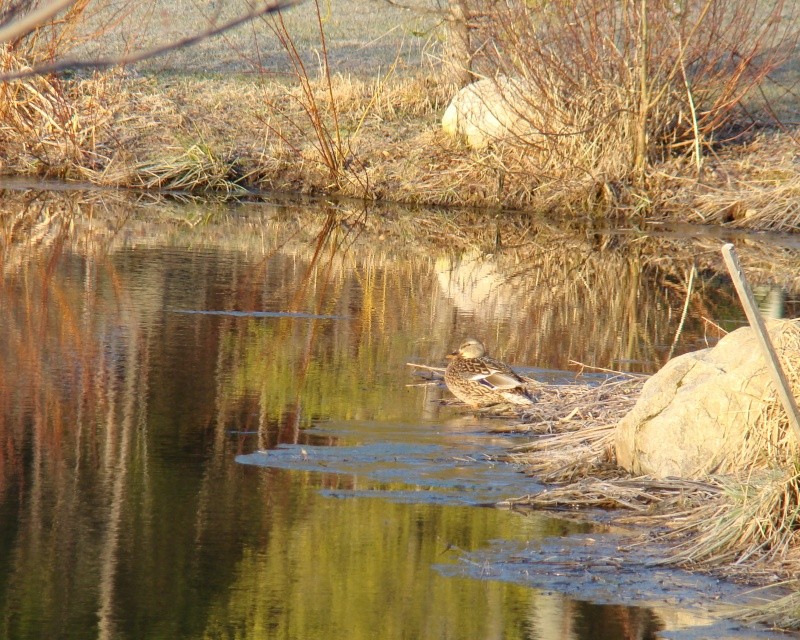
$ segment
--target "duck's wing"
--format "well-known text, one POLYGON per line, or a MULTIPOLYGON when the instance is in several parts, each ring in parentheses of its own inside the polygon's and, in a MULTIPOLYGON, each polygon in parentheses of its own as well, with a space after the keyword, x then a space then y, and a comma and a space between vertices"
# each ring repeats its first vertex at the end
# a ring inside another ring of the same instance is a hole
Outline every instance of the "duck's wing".
POLYGON ((480 362, 475 362, 470 371, 469 379, 480 383, 494 389, 504 390, 517 388, 524 384, 524 381, 504 363, 487 358, 483 358, 480 362))
POLYGON ((511 373, 499 371, 500 372, 494 372, 484 377, 483 382, 492 386, 493 388, 502 390, 518 388, 524 383, 517 375, 512 372, 511 373))

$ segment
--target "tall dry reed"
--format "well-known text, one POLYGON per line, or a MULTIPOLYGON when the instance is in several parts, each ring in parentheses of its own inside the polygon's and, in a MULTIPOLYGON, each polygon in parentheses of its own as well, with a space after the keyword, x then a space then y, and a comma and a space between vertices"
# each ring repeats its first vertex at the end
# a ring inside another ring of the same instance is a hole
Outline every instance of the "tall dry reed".
POLYGON ((744 0, 567 0, 563 2, 514 2, 492 5, 491 11, 476 0, 470 13, 481 51, 473 61, 484 76, 516 78, 515 82, 502 84, 510 108, 530 125, 531 135, 515 139, 519 169, 539 180, 573 181, 578 177, 598 186, 621 180, 643 182, 654 163, 673 153, 688 154, 699 173, 709 146, 739 134, 748 125, 746 103, 767 77, 789 59, 798 40, 797 7, 782 0, 761 3, 744 0))

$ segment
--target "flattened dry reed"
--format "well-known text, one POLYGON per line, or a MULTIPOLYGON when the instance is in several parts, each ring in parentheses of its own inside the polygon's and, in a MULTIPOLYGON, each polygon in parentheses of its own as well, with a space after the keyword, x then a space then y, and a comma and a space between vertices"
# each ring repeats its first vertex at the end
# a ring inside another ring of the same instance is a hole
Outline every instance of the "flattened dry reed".
POLYGON ((587 475, 619 476, 613 465, 613 440, 616 420, 632 407, 645 378, 625 376, 607 379, 600 384, 543 385, 536 387, 537 403, 525 412, 523 424, 513 426, 515 430, 538 434, 537 439, 514 448, 508 454, 508 460, 525 466, 530 474, 547 483, 572 482, 587 475))
POLYGON ((498 506, 510 507, 521 506, 544 509, 556 509, 573 508, 577 505, 583 508, 624 509, 633 511, 639 515, 652 513, 654 507, 681 504, 690 496, 719 494, 717 487, 711 483, 676 479, 668 481, 661 481, 648 477, 631 478, 620 474, 608 474, 609 478, 585 477, 567 485, 550 487, 536 494, 501 502, 498 506))
POLYGON ((235 161, 222 158, 206 145, 195 144, 169 161, 150 162, 139 165, 135 173, 141 187, 148 189, 162 189, 182 191, 219 191, 231 194, 244 194, 247 190, 238 183, 241 178, 237 173, 235 161))
MULTIPOLYGON (((642 380, 634 380, 591 391, 575 387, 560 397, 557 393, 543 394, 539 406, 525 416, 528 420, 538 420, 536 440, 509 452, 508 459, 526 466, 529 472, 547 483, 557 483, 536 494, 506 501, 502 505, 558 509, 570 507, 624 509, 628 514, 615 516, 616 521, 645 525, 649 533, 656 531, 671 551, 661 562, 758 583, 774 583, 776 578, 786 580, 788 588, 800 590, 800 581, 791 581, 800 570, 800 469, 797 462, 797 446, 776 393, 767 396, 761 412, 748 428, 747 443, 737 458, 738 474, 696 479, 632 477, 614 468, 612 444, 616 422, 632 406, 642 380)), ((792 388, 800 390, 800 322, 785 322, 780 333, 772 336, 792 388)), ((747 617, 787 627, 800 626, 796 593, 764 606, 744 611, 747 617)))

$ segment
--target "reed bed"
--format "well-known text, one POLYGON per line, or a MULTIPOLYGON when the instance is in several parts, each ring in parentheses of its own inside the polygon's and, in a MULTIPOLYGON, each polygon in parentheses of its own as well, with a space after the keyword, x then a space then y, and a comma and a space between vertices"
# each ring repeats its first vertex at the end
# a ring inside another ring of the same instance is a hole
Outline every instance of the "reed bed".
MULTIPOLYGON (((746 447, 738 454, 737 473, 698 479, 632 477, 615 466, 613 443, 616 422, 633 406, 643 379, 613 380, 596 387, 567 385, 563 390, 546 388, 541 391, 536 407, 524 415, 524 425, 516 427, 536 434, 534 441, 511 449, 504 458, 525 467, 527 472, 549 486, 540 492, 504 501, 501 507, 553 509, 618 509, 611 517, 618 523, 635 524, 642 528, 642 545, 655 534, 670 550, 661 563, 704 571, 758 585, 784 580, 790 588, 800 589, 800 582, 793 579, 800 570, 800 472, 797 465, 797 445, 790 430, 787 417, 774 391, 765 400, 763 410, 750 427, 746 447)), ((781 354, 787 379, 795 389, 800 388, 800 324, 788 321, 775 343, 781 354)), ((748 616, 786 626, 800 625, 796 594, 746 612, 748 616)))
MULTIPOLYGON (((716 159, 699 181, 692 164, 668 159, 654 164, 647 182, 632 185, 618 179, 623 166, 605 166, 625 156, 622 147, 612 152, 609 142, 578 141, 574 135, 560 141, 558 152, 547 144, 532 150, 509 144, 474 151, 442 134, 438 121, 448 98, 446 86, 427 71, 411 76, 367 80, 341 75, 331 75, 330 86, 317 77, 308 84, 321 123, 338 145, 328 164, 321 158, 316 134, 307 120, 298 88, 276 79, 131 77, 120 74, 101 74, 69 80, 42 78, 4 83, 0 122, 0 173, 57 177, 146 190, 178 190, 238 197, 245 191, 271 190, 344 196, 427 205, 497 207, 534 212, 573 212, 697 221, 708 224, 774 230, 794 230, 799 225, 795 197, 800 179, 791 159, 791 134, 776 134, 782 150, 778 163, 767 153, 779 143, 741 145, 716 159), (564 146, 585 145, 583 156, 576 147, 573 160, 566 162, 564 146), (338 124, 333 123, 332 103, 337 104, 338 124), (592 170, 573 170, 578 164, 592 170)), ((6 60, 5 69, 23 63, 6 60)))
MULTIPOLYGON (((563 4, 512 3, 487 14, 482 3, 464 2, 473 41, 486 43, 474 55, 473 77, 513 77, 535 136, 494 142, 485 150, 473 150, 441 133, 439 122, 454 87, 437 62, 405 69, 402 51, 373 78, 358 78, 337 71, 329 55, 327 8, 315 0, 302 17, 291 12, 253 23, 253 31, 274 37, 267 64, 258 45, 249 57, 243 33, 227 43, 247 64, 248 75, 216 77, 164 76, 134 77, 112 72, 68 79, 41 76, 0 85, 0 173, 53 176, 145 190, 176 190, 238 197, 246 191, 278 190, 420 204, 510 208, 534 212, 572 212, 676 219, 759 229, 795 230, 800 218, 795 202, 800 182, 794 163, 796 132, 788 127, 767 144, 752 132, 752 96, 775 70, 784 68, 799 37, 795 7, 779 2, 769 6, 734 0, 684 3, 678 11, 673 2, 619 3, 609 0, 576 0, 563 4), (309 37, 318 42, 316 63, 309 62, 309 37), (775 148, 783 154, 776 167, 775 148)), ((85 1, 30 41, 0 50, 0 72, 63 56, 54 43, 69 47, 112 31, 121 14, 106 15, 87 33, 85 1)), ((192 23, 203 14, 185 16, 192 23)))

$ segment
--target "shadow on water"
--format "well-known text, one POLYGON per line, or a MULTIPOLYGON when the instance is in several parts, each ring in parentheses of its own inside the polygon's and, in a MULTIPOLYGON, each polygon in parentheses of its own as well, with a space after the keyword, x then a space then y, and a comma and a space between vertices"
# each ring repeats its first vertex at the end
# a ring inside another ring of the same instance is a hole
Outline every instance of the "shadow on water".
MULTIPOLYGON (((475 506, 536 489, 534 481, 486 456, 516 440, 486 433, 486 422, 441 404, 442 388, 414 385, 405 362, 438 363, 463 335, 481 335, 499 358, 552 370, 577 370, 573 363, 650 372, 668 356, 716 340, 719 329, 742 322, 732 289, 718 274, 717 239, 649 235, 641 231, 556 227, 543 220, 511 217, 488 226, 476 215, 447 212, 363 211, 340 204, 219 205, 129 201, 124 194, 4 192, 1 219, 0 342, 0 625, 7 638, 424 638, 651 638, 707 624, 702 583, 691 590, 637 596, 635 577, 643 558, 619 556, 610 531, 548 514, 525 515, 475 506), (698 274, 682 321, 691 268, 698 274), (591 572, 580 554, 598 548, 591 572), (575 559, 581 571, 568 571, 557 559, 575 559)), ((742 259, 788 315, 797 315, 798 253, 793 247, 755 244, 741 248, 742 259)), ((729 637, 751 637, 754 631, 724 628, 729 637)))

